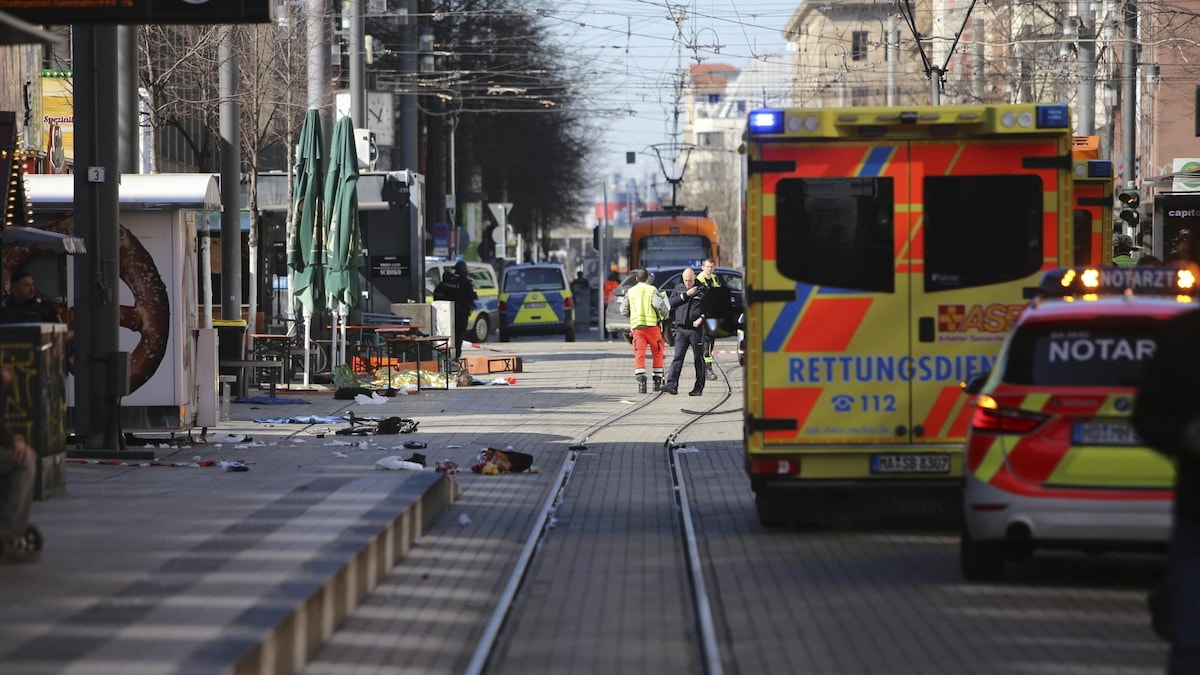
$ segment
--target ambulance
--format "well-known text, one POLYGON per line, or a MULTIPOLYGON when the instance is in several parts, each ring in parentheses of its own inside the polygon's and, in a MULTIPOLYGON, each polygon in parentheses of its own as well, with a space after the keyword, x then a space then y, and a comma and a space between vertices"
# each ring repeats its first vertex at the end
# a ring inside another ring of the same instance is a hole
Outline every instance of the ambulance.
POLYGON ((1093 265, 1110 264, 1112 259, 1113 211, 1113 197, 1114 177, 1112 160, 1100 158, 1098 136, 1082 136, 1073 138, 1072 154, 1073 206, 1073 240, 1075 248, 1073 265, 1093 265))
POLYGON ((953 105, 949 106, 762 109, 749 114, 745 148, 745 463, 761 521, 768 525, 898 507, 933 514, 960 509, 963 447, 972 415, 959 383, 992 369, 1000 343, 1026 305, 1023 289, 1037 284, 1044 270, 1065 266, 1072 260, 1072 138, 1069 108, 1059 104, 953 105))

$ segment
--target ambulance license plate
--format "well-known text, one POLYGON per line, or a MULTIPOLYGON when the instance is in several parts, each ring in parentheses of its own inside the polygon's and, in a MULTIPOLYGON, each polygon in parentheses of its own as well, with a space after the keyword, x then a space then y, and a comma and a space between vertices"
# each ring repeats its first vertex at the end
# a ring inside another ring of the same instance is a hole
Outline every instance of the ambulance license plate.
POLYGON ((528 302, 524 303, 523 307, 530 309, 546 308, 547 303, 543 301, 535 301, 533 302, 528 302))
POLYGON ((1072 424, 1072 444, 1077 445, 1138 446, 1144 444, 1130 423, 1121 422, 1081 422, 1072 424))
POLYGON ((871 455, 871 474, 911 473, 929 473, 946 474, 950 472, 950 457, 946 454, 916 454, 906 455, 891 454, 887 455, 871 455))

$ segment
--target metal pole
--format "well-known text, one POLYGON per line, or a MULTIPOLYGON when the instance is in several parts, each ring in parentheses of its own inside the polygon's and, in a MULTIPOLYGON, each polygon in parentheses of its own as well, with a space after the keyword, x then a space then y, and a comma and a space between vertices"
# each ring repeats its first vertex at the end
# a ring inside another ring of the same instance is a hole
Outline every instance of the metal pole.
POLYGON ((306 36, 308 44, 307 64, 307 80, 308 108, 322 109, 326 99, 327 61, 330 46, 325 37, 325 14, 326 4, 325 0, 306 0, 306 36))
POLYGON ((1077 85, 1076 105, 1077 117, 1077 135, 1088 136, 1095 134, 1096 45, 1095 19, 1090 0, 1077 0, 1076 6, 1079 17, 1078 38, 1078 54, 1077 58, 1079 81, 1077 85))
POLYGON ((346 8, 349 25, 349 71, 350 114, 354 128, 366 128, 365 107, 365 48, 363 6, 363 0, 347 0, 346 8))
POLYGON ((115 26, 76 25, 73 30, 74 90, 77 115, 75 143, 77 168, 74 178, 75 209, 74 234, 84 239, 89 254, 73 257, 76 266, 75 285, 75 426, 77 439, 84 448, 118 450, 124 449, 124 440, 120 430, 120 398, 126 388, 120 385, 119 355, 119 189, 117 99, 112 94, 117 88, 117 35, 115 26))
POLYGON ((416 0, 404 0, 405 13, 403 27, 401 31, 402 42, 401 53, 401 75, 404 79, 403 90, 400 96, 401 112, 401 162, 402 168, 418 173, 422 167, 419 166, 417 89, 418 63, 416 54, 418 43, 417 35, 416 0))
POLYGON ((1125 160, 1122 175, 1125 185, 1135 184, 1137 154, 1136 145, 1137 101, 1136 89, 1137 31, 1137 8, 1135 0, 1125 0, 1125 41, 1123 59, 1121 67, 1122 89, 1122 116, 1123 128, 1122 151, 1125 160))
POLYGON ((123 25, 117 27, 117 60, 118 64, 117 85, 117 112, 119 169, 122 174, 135 174, 141 172, 139 159, 140 119, 137 90, 139 81, 138 76, 137 27, 123 25))
MULTIPOLYGON (((236 27, 226 25, 219 49, 219 81, 220 99, 219 110, 220 142, 221 198, 223 209, 221 217, 221 267, 222 319, 237 320, 242 317, 241 298, 242 282, 240 173, 240 107, 237 99, 238 61, 232 45, 236 27)), ((248 333, 252 333, 254 317, 248 317, 248 333)))

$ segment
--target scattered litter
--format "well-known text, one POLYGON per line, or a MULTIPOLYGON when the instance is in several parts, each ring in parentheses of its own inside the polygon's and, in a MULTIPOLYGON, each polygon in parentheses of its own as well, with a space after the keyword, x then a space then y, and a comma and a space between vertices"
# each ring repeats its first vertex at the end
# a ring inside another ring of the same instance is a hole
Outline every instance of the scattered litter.
MULTIPOLYGON (((525 453, 514 451, 510 445, 504 450, 486 447, 479 454, 477 463, 470 468, 473 472, 485 475, 494 475, 506 473, 517 473, 531 470, 533 466, 533 456, 525 453)), ((530 471, 535 473, 539 471, 530 471)))
POLYGON ((343 458, 347 458, 350 456, 340 451, 334 451, 331 453, 334 457, 343 458))
POLYGON ((688 446, 680 446, 673 449, 677 454, 691 453, 699 453, 699 449, 694 447, 688 446))
POLYGON ((347 418, 344 416, 328 416, 309 415, 305 416, 298 416, 275 418, 254 418, 251 420, 257 423, 274 424, 339 424, 345 422, 347 418))
POLYGON ((379 405, 388 402, 388 398, 384 396, 380 396, 377 392, 372 392, 369 396, 364 394, 357 394, 354 398, 355 402, 360 405, 379 405))
POLYGON ((461 445, 455 444, 448 444, 446 447, 449 449, 458 449, 462 447, 461 445))
POLYGON ((427 466, 426 455, 418 453, 413 453, 406 461, 418 464, 423 468, 427 466))
POLYGON ((244 460, 234 460, 232 461, 222 460, 217 463, 228 472, 246 472, 250 470, 244 460))
POLYGON ((242 434, 216 434, 210 441, 219 443, 222 442, 238 443, 250 440, 249 438, 242 434))
POLYGON ((472 523, 471 518, 465 512, 458 517, 458 524, 461 526, 466 526, 472 523))
POLYGON ((449 460, 444 460, 435 464, 435 472, 444 473, 451 476, 456 475, 459 467, 457 463, 449 460))
POLYGON ((417 463, 404 460, 395 455, 381 458, 375 462, 376 469, 383 470, 414 470, 419 471, 425 469, 422 465, 417 463))
POLYGON ((345 446, 351 446, 355 444, 346 441, 334 440, 324 444, 326 447, 345 446))
POLYGON ((414 440, 410 440, 403 443, 403 447, 410 449, 422 449, 427 448, 427 444, 424 442, 414 440))
POLYGON ((487 383, 493 385, 515 385, 518 380, 514 377, 510 377, 506 378, 502 377, 498 377, 487 383))

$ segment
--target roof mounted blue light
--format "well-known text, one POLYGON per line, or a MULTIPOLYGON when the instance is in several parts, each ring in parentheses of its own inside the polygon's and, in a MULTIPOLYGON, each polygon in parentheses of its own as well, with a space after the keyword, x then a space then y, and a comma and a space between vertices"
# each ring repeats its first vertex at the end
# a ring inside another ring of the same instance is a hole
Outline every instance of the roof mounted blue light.
POLYGON ((1104 178, 1113 178, 1113 164, 1111 160, 1088 160, 1088 170, 1087 174, 1089 177, 1104 178))
POLYGON ((783 110, 766 109, 752 111, 749 116, 749 131, 752 133, 782 133, 784 128, 784 114, 783 110))
POLYGON ((1067 105, 1039 105, 1036 109, 1036 126, 1040 129, 1069 128, 1070 124, 1070 113, 1067 105))

